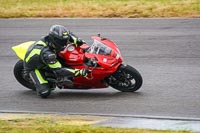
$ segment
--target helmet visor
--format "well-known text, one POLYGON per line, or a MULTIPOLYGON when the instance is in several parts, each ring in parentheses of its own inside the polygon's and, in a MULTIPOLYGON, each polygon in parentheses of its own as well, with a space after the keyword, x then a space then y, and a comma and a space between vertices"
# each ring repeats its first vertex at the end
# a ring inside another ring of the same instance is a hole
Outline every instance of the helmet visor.
POLYGON ((55 47, 56 50, 61 51, 65 49, 63 48, 65 48, 67 44, 67 40, 65 39, 59 39, 55 37, 56 38, 52 39, 53 43, 54 43, 55 47))

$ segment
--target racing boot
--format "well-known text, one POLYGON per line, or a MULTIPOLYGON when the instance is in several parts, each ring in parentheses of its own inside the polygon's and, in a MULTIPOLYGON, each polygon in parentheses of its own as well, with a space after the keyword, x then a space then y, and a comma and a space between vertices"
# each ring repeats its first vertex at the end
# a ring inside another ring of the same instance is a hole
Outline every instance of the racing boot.
POLYGON ((36 88, 37 95, 43 97, 41 98, 45 98, 47 97, 51 94, 51 90, 49 84, 47 80, 44 79, 46 78, 43 78, 42 74, 38 71, 40 70, 35 69, 37 70, 30 72, 30 76, 33 81, 34 84, 36 88))

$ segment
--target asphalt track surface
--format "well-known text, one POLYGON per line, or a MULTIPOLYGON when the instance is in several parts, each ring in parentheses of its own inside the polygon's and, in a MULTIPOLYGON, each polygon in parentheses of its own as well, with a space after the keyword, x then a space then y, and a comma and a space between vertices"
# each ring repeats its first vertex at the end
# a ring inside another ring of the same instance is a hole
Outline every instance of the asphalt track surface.
POLYGON ((200 29, 200 19, 0 19, 0 111, 25 111, 73 113, 79 114, 83 113, 95 114, 134 115, 174 117, 200 118, 200 29), (92 90, 55 90, 48 99, 42 99, 33 92, 20 85, 15 79, 13 73, 13 68, 18 59, 12 51, 10 47, 23 42, 33 40, 37 40, 42 36, 47 34, 49 29, 52 24, 63 24, 80 37, 90 43, 92 42, 90 36, 95 35, 99 33, 103 36, 111 39, 117 43, 124 58, 124 62, 133 66, 140 72, 144 79, 144 83, 140 90, 134 93, 123 93, 111 88, 92 90))

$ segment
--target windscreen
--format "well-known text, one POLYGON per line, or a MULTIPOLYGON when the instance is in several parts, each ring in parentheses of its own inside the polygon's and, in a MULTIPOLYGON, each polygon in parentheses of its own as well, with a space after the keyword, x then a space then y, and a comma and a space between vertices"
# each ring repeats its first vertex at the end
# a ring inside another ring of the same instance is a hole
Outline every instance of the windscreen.
POLYGON ((89 53, 91 53, 103 55, 110 55, 112 50, 111 48, 100 42, 96 40, 95 39, 93 43, 87 51, 89 53))

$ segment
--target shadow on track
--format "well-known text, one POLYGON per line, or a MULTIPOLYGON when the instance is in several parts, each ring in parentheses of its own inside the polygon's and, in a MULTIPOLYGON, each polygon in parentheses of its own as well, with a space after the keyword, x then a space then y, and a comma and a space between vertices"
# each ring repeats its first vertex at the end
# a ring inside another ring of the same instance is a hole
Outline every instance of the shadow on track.
MULTIPOLYGON (((141 92, 136 92, 132 93, 128 92, 108 91, 96 90, 66 90, 62 90, 60 91, 53 91, 52 94, 46 99, 60 99, 64 100, 71 99, 91 99, 103 99, 118 98, 131 97, 135 97, 135 98, 139 97, 143 97, 144 94, 141 92)), ((36 92, 31 91, 27 90, 23 90, 25 91, 22 91, 21 95, 23 95, 23 97, 35 97, 40 99, 40 97, 38 96, 36 96, 36 92)))

